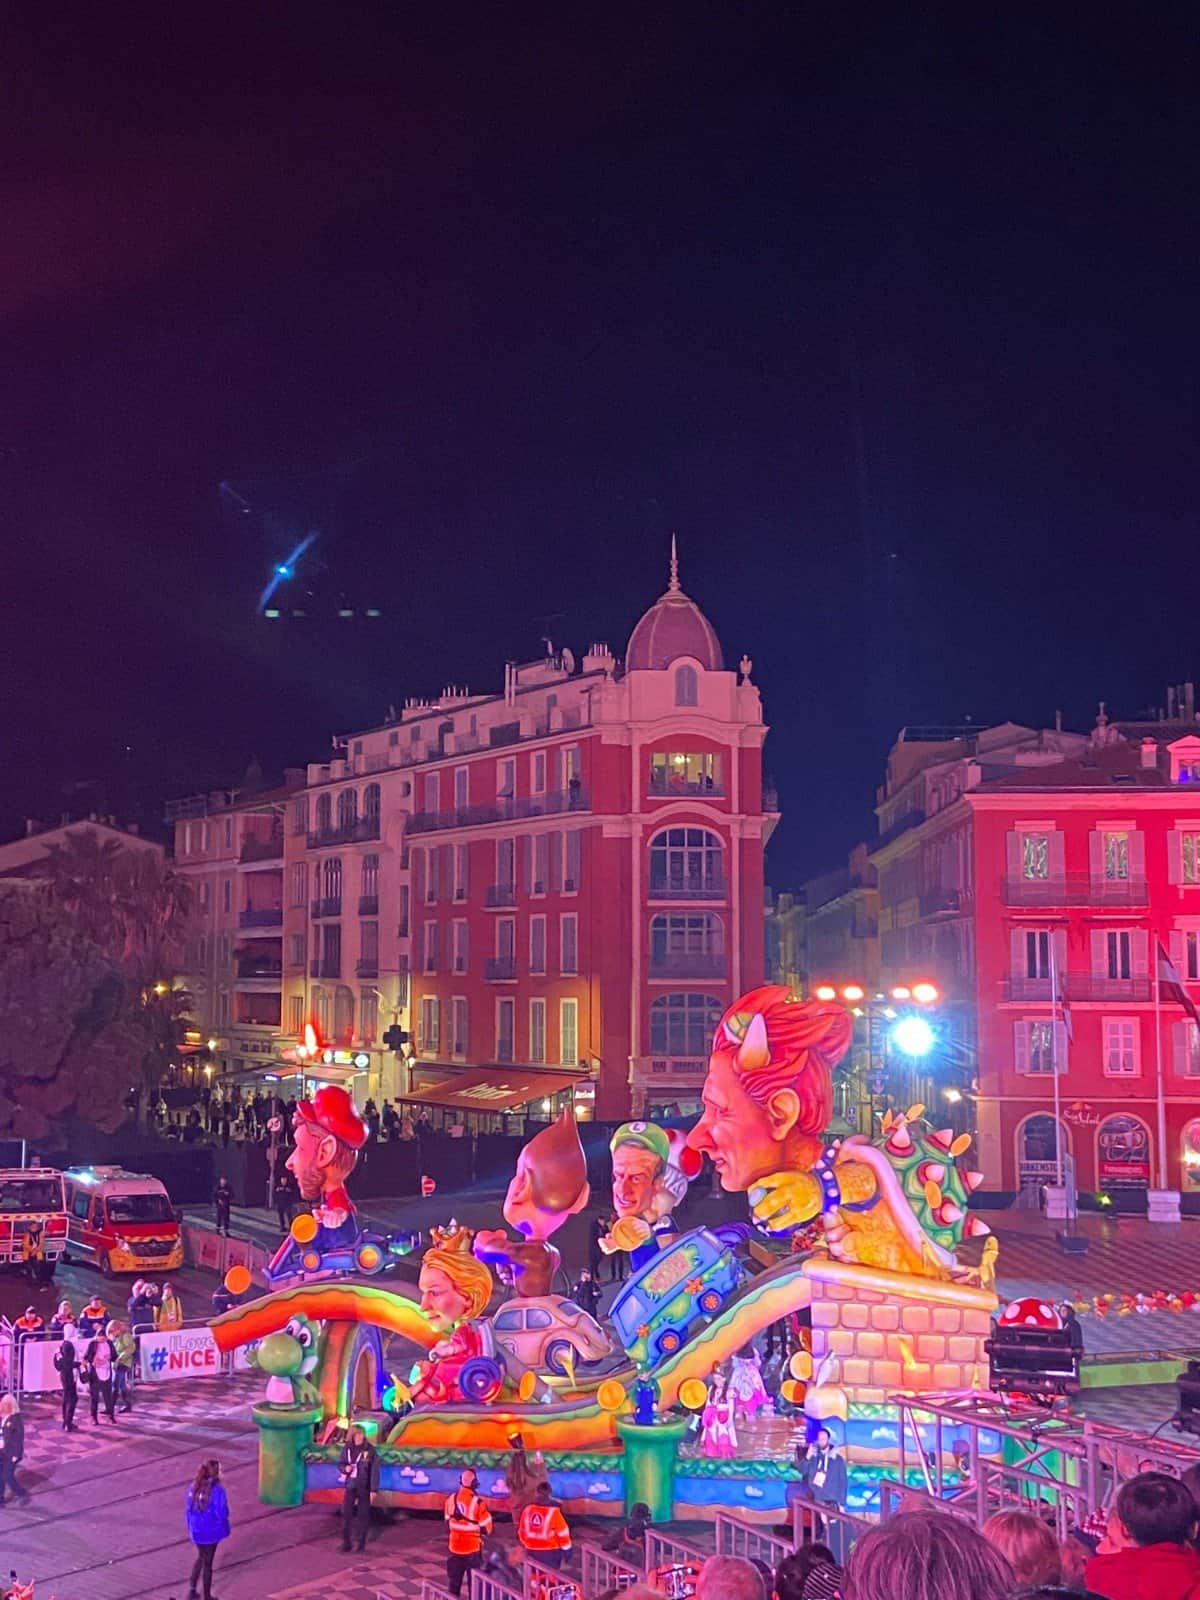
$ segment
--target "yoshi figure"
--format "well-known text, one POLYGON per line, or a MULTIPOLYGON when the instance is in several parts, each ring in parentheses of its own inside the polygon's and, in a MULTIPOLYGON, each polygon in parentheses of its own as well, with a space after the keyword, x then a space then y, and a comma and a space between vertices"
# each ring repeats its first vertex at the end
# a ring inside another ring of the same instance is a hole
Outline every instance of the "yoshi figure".
POLYGON ((298 1314, 290 1319, 283 1330, 267 1335, 248 1351, 248 1362, 268 1374, 265 1396, 266 1403, 282 1406, 310 1405, 319 1401, 319 1392, 308 1377, 317 1364, 318 1327, 304 1315, 298 1314))

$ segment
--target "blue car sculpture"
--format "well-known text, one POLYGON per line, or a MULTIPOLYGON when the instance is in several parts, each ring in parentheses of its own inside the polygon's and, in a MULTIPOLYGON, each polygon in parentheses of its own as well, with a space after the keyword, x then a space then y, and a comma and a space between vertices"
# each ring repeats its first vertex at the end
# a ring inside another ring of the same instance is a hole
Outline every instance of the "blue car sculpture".
POLYGON ((638 1366, 652 1365, 678 1350, 699 1323, 713 1316, 740 1285, 742 1271, 731 1242, 717 1233, 701 1227, 686 1234, 640 1269, 615 1298, 608 1317, 628 1355, 638 1366))

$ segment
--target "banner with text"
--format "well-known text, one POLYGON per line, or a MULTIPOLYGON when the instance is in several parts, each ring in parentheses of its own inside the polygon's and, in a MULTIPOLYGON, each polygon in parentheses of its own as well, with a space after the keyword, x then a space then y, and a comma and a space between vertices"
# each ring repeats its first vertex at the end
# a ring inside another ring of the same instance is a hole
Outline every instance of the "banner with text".
POLYGON ((143 1335, 140 1341, 140 1375, 143 1380, 152 1382, 221 1375, 223 1365, 210 1328, 194 1327, 143 1335))

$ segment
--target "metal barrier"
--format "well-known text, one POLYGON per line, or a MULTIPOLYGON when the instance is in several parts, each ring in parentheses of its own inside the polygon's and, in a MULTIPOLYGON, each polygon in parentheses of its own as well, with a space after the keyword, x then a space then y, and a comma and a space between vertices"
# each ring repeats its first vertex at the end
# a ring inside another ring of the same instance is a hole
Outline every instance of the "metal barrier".
POLYGON ((523 1596, 517 1591, 506 1586, 496 1578, 479 1570, 475 1570, 470 1573, 470 1600, 524 1600, 523 1596))
POLYGON ((647 1572, 653 1572, 664 1567, 690 1564, 701 1565, 707 1558, 708 1552, 702 1551, 654 1527, 648 1527, 646 1535, 646 1562, 647 1572))
POLYGON ((620 1589, 644 1581, 645 1575, 642 1568, 602 1549, 598 1546, 585 1541, 578 1544, 581 1558, 581 1578, 583 1591, 586 1596, 593 1597, 604 1593, 610 1589, 620 1589))
POLYGON ((792 1544, 730 1513, 718 1512, 714 1521, 715 1548, 717 1553, 762 1561, 774 1571, 780 1563, 794 1548, 792 1544))
POLYGON ((951 1514, 973 1523, 975 1519, 973 1506, 966 1504, 952 1493, 941 1499, 923 1490, 913 1488, 894 1479, 886 1478, 880 1480, 878 1485, 880 1500, 880 1520, 885 1521, 902 1512, 917 1510, 928 1512, 951 1514))
POLYGON ((858 1537, 876 1524, 872 1519, 849 1512, 838 1506, 816 1501, 806 1496, 796 1495, 792 1501, 793 1547, 797 1548, 808 1541, 825 1543, 832 1551, 839 1564, 843 1564, 854 1542, 858 1537))
POLYGON ((564 1582, 564 1575, 561 1569, 551 1567, 538 1562, 526 1551, 522 1569, 524 1600, 540 1600, 549 1593, 551 1588, 564 1582))
MULTIPOLYGON (((419 1600, 455 1600, 448 1590, 428 1580, 423 1580, 420 1585, 419 1600)), ((387 1598, 381 1595, 378 1600, 387 1600, 387 1598)))

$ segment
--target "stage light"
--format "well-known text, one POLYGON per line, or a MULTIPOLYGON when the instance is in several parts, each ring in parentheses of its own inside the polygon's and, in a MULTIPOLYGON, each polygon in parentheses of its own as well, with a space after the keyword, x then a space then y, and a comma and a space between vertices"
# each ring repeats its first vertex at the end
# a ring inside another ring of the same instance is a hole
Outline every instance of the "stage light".
POLYGON ((824 984, 817 987, 815 992, 817 1000, 826 1001, 831 1001, 836 999, 836 991, 832 985, 824 984))
POLYGON ((892 988, 891 993, 892 999, 899 1001, 908 1001, 911 997, 911 991, 909 987, 904 985, 899 985, 892 988))
POLYGON ((948 1088, 944 1090, 944 1096, 949 1103, 954 1104, 960 1103, 963 1097, 961 1092, 955 1088, 948 1088))
POLYGON ((891 1029, 890 1036, 892 1043, 902 1054, 917 1058, 926 1056, 933 1048, 935 1041, 933 1030, 924 1019, 916 1016, 907 1016, 899 1019, 891 1029))
POLYGON ((926 981, 912 985, 912 998, 921 1004, 931 1004, 937 1001, 939 997, 939 991, 935 985, 926 981))
POLYGON ((843 998, 848 1002, 855 1003, 862 1001, 865 996, 865 991, 859 984, 848 984, 843 988, 842 993, 843 998))

